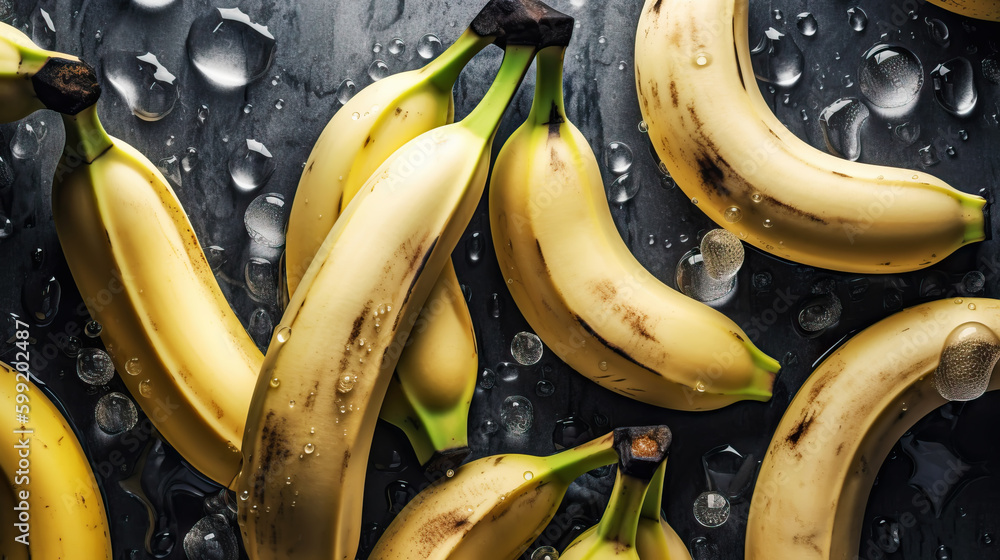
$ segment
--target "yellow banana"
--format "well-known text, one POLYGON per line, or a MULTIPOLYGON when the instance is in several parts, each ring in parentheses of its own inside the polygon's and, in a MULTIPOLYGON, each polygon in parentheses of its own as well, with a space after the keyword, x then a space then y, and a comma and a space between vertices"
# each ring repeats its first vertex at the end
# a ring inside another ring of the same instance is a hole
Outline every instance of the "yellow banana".
POLYGON ((662 502, 666 465, 666 460, 655 473, 643 503, 636 536, 636 548, 641 560, 692 560, 689 551, 674 529, 667 523, 662 514, 662 502))
POLYGON ((0 122, 12 122, 27 116, 36 110, 46 108, 69 114, 75 114, 84 108, 96 102, 100 94, 100 87, 92 68, 73 56, 42 49, 33 43, 24 33, 9 25, 0 22, 0 122))
POLYGON ((1000 3, 996 0, 927 0, 932 4, 965 17, 993 21, 997 22, 1000 21, 1000 3))
MULTIPOLYGON (((665 463, 672 437, 668 428, 663 427, 615 431, 615 447, 619 456, 618 469, 610 500, 598 524, 576 538, 559 557, 564 560, 602 560, 614 558, 623 558, 633 560, 670 560, 671 556, 661 556, 666 549, 643 549, 649 556, 643 556, 637 546, 637 533, 645 509, 649 491, 656 490, 662 491, 662 485, 654 490, 652 483, 665 463)), ((663 534, 657 525, 656 531, 663 534)))
POLYGON ((812 266, 857 273, 890 273, 916 270, 938 262, 963 245, 985 239, 982 198, 962 193, 927 173, 846 161, 816 149, 793 136, 771 112, 754 82, 749 50, 747 0, 647 0, 640 16, 635 48, 635 71, 641 111, 657 153, 685 194, 711 219, 749 243, 776 256, 812 266))
MULTIPOLYGON (((5 559, 28 558, 50 560, 67 560, 85 558, 89 560, 112 560, 112 550, 108 521, 102 496, 90 464, 73 430, 56 407, 27 374, 0 363, 0 404, 3 408, 6 428, 0 431, 0 482, 10 491, 0 504, 4 511, 0 518, 6 520, 12 515, 21 526, 14 526, 13 536, 19 540, 4 540, 1 546, 5 559), (23 413, 27 418, 17 418, 15 412, 19 415, 23 413)), ((6 537, 12 528, 6 525, 2 531, 6 537)))
POLYGON ((102 338, 124 383, 157 429, 197 470, 219 483, 227 486, 237 474, 240 462, 239 445, 261 355, 228 304, 213 275, 193 229, 176 196, 158 169, 130 145, 106 135, 93 106, 74 117, 64 117, 68 144, 53 182, 52 202, 57 233, 76 284, 92 317, 103 325, 102 338))
POLYGON ((249 557, 254 560, 294 557, 303 560, 352 560, 358 548, 365 470, 379 407, 404 343, 435 282, 478 205, 488 174, 492 141, 502 115, 533 58, 534 46, 508 46, 498 77, 481 103, 463 121, 424 133, 397 150, 378 169, 344 211, 321 246, 277 326, 254 391, 243 441, 243 465, 234 487, 242 500, 238 517, 249 557))
POLYGON ((549 348, 569 365, 601 386, 650 404, 682 410, 716 409, 743 399, 768 400, 778 363, 753 346, 744 332, 726 316, 669 288, 642 267, 619 236, 609 209, 596 158, 582 134, 565 116, 562 93, 562 61, 564 49, 553 47, 539 53, 534 103, 527 121, 506 142, 496 161, 490 188, 489 211, 494 244, 501 271, 518 308, 549 348))
POLYGON ((912 307, 887 318, 862 331, 826 358, 803 384, 784 413, 765 456, 755 487, 747 526, 746 555, 747 560, 847 560, 857 556, 867 498, 880 465, 898 438, 923 416, 947 402, 933 386, 954 379, 938 379, 943 369, 959 367, 966 381, 984 382, 991 375, 988 390, 1000 390, 1000 376, 993 373, 1000 349, 1000 300, 975 298, 936 301, 912 307))

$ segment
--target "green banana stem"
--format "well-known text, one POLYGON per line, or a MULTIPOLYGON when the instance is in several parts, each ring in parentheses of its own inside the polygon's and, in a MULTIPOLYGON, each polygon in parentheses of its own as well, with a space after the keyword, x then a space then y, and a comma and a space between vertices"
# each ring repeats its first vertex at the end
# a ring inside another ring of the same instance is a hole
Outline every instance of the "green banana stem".
POLYGON ((98 117, 96 105, 92 105, 74 115, 62 115, 65 127, 67 152, 71 154, 74 149, 87 164, 91 163, 113 146, 113 141, 105 130, 98 117))
POLYGON ((604 436, 551 456, 547 459, 552 466, 552 472, 554 476, 568 484, 583 474, 591 470, 614 463, 617 459, 617 453, 613 447, 614 439, 612 432, 604 436))
POLYGON ((661 517, 663 488, 665 479, 666 461, 664 461, 656 471, 653 476, 641 508, 641 518, 659 522, 661 517))
POLYGON ((495 37, 482 36, 468 28, 452 45, 431 62, 421 69, 421 72, 428 75, 428 81, 443 91, 451 91, 462 70, 474 56, 487 46, 494 42, 495 37))
POLYGON ((620 543, 629 548, 635 548, 636 535, 639 521, 647 492, 650 487, 650 481, 625 474, 619 469, 608 506, 597 526, 596 533, 599 539, 620 543))
POLYGON ((563 83, 563 63, 566 47, 560 46, 554 46, 540 50, 536 58, 536 82, 532 106, 527 120, 537 125, 556 125, 567 120, 564 106, 563 83))
POLYGON ((535 46, 515 45, 506 47, 504 58, 495 80, 479 105, 462 121, 462 125, 475 133, 484 139, 491 139, 497 131, 502 116, 520 85, 535 54, 536 50, 535 46))

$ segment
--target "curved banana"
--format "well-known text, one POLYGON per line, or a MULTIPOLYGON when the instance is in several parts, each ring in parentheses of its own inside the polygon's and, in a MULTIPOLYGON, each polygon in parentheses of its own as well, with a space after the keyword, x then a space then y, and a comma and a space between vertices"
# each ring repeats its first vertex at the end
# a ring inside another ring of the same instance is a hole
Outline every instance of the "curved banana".
POLYGON ((102 338, 125 385, 164 438, 195 468, 220 484, 229 485, 239 470, 241 438, 261 355, 224 297, 177 197, 158 169, 130 145, 106 135, 93 106, 74 117, 64 117, 68 144, 53 181, 52 204, 57 233, 76 284, 92 317, 103 325, 102 338))
MULTIPOLYGON (((102 495, 86 455, 73 430, 56 407, 26 375, 0 362, 0 404, 5 412, 5 428, 0 431, 0 483, 10 490, 11 503, 1 500, 2 518, 12 512, 25 527, 14 527, 14 537, 20 537, 18 541, 6 540, 0 546, 10 559, 29 558, 52 560, 67 560, 81 558, 97 560, 112 560, 112 553, 109 526, 102 495), (16 421, 15 412, 26 414, 27 420, 16 421)), ((4 526, 3 533, 8 536, 11 527, 4 526)))
POLYGON ((577 537, 559 557, 564 560, 601 560, 615 558, 624 558, 632 560, 670 560, 671 556, 652 555, 666 550, 644 549, 648 556, 643 556, 637 548, 637 535, 639 523, 645 509, 649 491, 653 491, 652 482, 665 464, 672 437, 669 428, 663 426, 655 428, 638 428, 615 431, 615 445, 619 458, 617 475, 609 502, 598 524, 577 537))
POLYGON ((8 24, 0 23, 0 122, 12 122, 23 118, 39 109, 47 108, 68 114, 74 114, 96 102, 101 92, 94 70, 74 56, 45 50, 34 44, 28 36, 8 24))
POLYGON ((944 9, 966 17, 997 22, 1000 22, 1000 3, 996 0, 927 0, 932 4, 944 9))
POLYGON ((636 81, 641 109, 654 148, 679 186, 706 215, 750 244, 776 256, 812 266, 857 273, 895 273, 919 269, 938 262, 963 245, 985 239, 982 198, 959 192, 927 173, 847 161, 818 150, 793 136, 771 112, 754 82, 749 50, 747 0, 647 0, 640 16, 635 52, 636 81))
POLYGON ((459 467, 451 478, 444 478, 417 494, 392 521, 368 557, 372 560, 463 560, 477 558, 496 560, 513 560, 523 553, 542 532, 555 514, 570 484, 587 471, 616 462, 615 435, 608 435, 548 457, 508 454, 485 457, 459 467))
POLYGON ((643 402, 681 410, 704 410, 722 407, 743 399, 768 400, 778 364, 751 344, 746 334, 724 315, 669 288, 642 267, 619 236, 611 215, 596 158, 582 134, 565 116, 562 93, 562 49, 554 47, 539 52, 535 96, 529 118, 506 142, 495 163, 489 196, 490 221, 497 258, 513 298, 533 329, 553 352, 573 368, 600 385, 643 402))
POLYGON ((785 412, 765 456, 755 486, 747 528, 746 555, 747 560, 842 560, 856 558, 868 494, 880 465, 898 438, 923 416, 946 402, 934 387, 938 366, 955 365, 966 367, 966 375, 981 380, 992 374, 988 390, 1000 390, 1000 377, 985 358, 1000 356, 1000 300, 975 298, 936 301, 912 307, 887 318, 862 331, 826 358, 804 383, 785 412), (970 334, 996 341, 990 344, 968 344, 970 334), (953 355, 942 360, 942 350, 953 355))
POLYGON ((641 560, 692 560, 690 553, 682 540, 676 532, 662 516, 662 502, 666 465, 665 460, 654 475, 643 503, 636 536, 636 548, 641 560))
POLYGON ((276 328, 253 394, 243 442, 243 465, 234 487, 242 500, 238 516, 249 558, 267 560, 293 557, 304 560, 353 560, 358 546, 365 473, 378 410, 405 341, 436 280, 477 207, 487 179, 492 140, 504 112, 534 56, 535 46, 508 46, 498 77, 481 103, 463 121, 424 133, 397 150, 370 178, 329 233, 276 328))

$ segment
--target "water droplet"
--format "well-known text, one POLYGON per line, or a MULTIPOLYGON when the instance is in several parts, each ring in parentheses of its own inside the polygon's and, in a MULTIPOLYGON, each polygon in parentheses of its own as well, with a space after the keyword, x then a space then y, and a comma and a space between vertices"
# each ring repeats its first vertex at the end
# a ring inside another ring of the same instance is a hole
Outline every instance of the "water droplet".
POLYGON ((196 167, 199 161, 197 149, 193 147, 188 147, 185 152, 185 156, 181 159, 181 167, 184 172, 189 173, 196 167))
POLYGON ((388 45, 388 49, 391 54, 398 56, 405 52, 405 43, 400 37, 396 37, 391 39, 388 45))
POLYGON ((452 478, 454 477, 456 473, 454 469, 448 469, 445 474, 447 478, 452 478))
POLYGON ((825 141, 829 152, 850 161, 855 161, 861 156, 861 128, 869 116, 869 111, 866 105, 856 98, 841 98, 824 108, 819 117, 825 141))
POLYGON ((933 145, 928 145, 918 149, 918 156, 921 166, 925 167, 929 167, 939 164, 940 160, 933 145))
POLYGON ((693 510, 696 521, 703 526, 711 528, 718 527, 726 523, 730 514, 730 505, 728 499, 723 495, 717 492, 704 492, 697 497, 694 503, 693 510))
POLYGON ((990 381, 993 369, 1000 357, 1000 340, 990 328, 978 322, 970 322, 961 325, 952 331, 946 340, 939 365, 934 375, 934 385, 943 398, 954 401, 968 401, 979 397, 984 393, 990 381))
POLYGON ((946 546, 941 544, 935 553, 935 560, 952 560, 951 550, 946 546))
POLYGON ((555 393, 555 387, 553 383, 547 380, 542 379, 544 380, 540 380, 536 383, 535 390, 536 395, 543 397, 548 397, 555 393))
POLYGON ((995 84, 1000 84, 1000 53, 995 52, 983 58, 982 65, 981 63, 983 75, 987 80, 995 84))
POLYGON ((541 546, 533 551, 530 557, 530 560, 559 560, 559 554, 557 550, 550 546, 541 546))
POLYGON ((804 12, 799 14, 798 13, 796 24, 799 32, 805 36, 813 36, 816 32, 818 28, 818 24, 814 15, 809 12, 804 12))
POLYGON ((249 15, 236 8, 217 8, 198 18, 191 24, 186 43, 188 56, 194 66, 208 82, 221 89, 235 89, 243 87, 263 76, 268 70, 274 57, 276 42, 266 26, 253 22, 249 15))
POLYGON ((128 375, 136 376, 142 373, 142 364, 138 358, 132 358, 127 360, 125 364, 125 370, 128 375))
POLYGON ((491 317, 497 319, 501 317, 503 306, 503 301, 499 295, 499 294, 495 292, 491 294, 490 299, 489 309, 491 317))
POLYGON ((606 167, 614 174, 621 174, 626 172, 631 168, 633 161, 633 152, 629 146, 621 142, 612 142, 607 145, 604 153, 606 167))
POLYGON ((152 53, 128 52, 115 51, 106 55, 103 60, 105 75, 110 83, 121 96, 134 115, 146 121, 158 121, 170 113, 174 108, 179 97, 179 93, 175 77, 152 53))
POLYGON ((533 423, 533 408, 531 402, 525 397, 516 395, 507 397, 503 402, 500 409, 500 422, 506 431, 516 435, 521 435, 527 433, 530 429, 533 423))
POLYGON ((864 31, 868 23, 868 17, 864 10, 859 7, 852 7, 847 10, 849 24, 852 29, 857 32, 861 32, 864 31))
POLYGON ((255 190, 265 184, 276 169, 276 164, 273 159, 272 155, 264 144, 253 139, 248 139, 231 157, 228 164, 229 172, 234 184, 239 191, 248 192, 255 190))
POLYGON ((39 6, 31 13, 31 37, 33 42, 41 48, 51 50, 55 48, 56 40, 56 29, 54 21, 51 14, 39 6))
POLYGON ((132 2, 136 7, 152 11, 160 10, 174 3, 177 0, 132 0, 132 2))
POLYGON ((432 59, 439 55, 443 50, 443 46, 439 38, 433 34, 427 34, 420 38, 417 47, 417 52, 420 57, 426 60, 432 59))
POLYGON ((283 99, 278 99, 275 103, 274 105, 277 110, 282 110, 284 107, 284 103, 285 103, 283 99))
POLYGON ((306 454, 311 454, 315 451, 315 447, 313 443, 308 443, 304 445, 303 450, 306 454))
POLYGON ((724 229, 713 229, 704 235, 700 244, 700 249, 702 256, 705 272, 712 278, 716 280, 728 280, 734 277, 739 271, 744 261, 744 247, 736 235, 724 229))
POLYGON ((793 40, 791 36, 787 36, 770 26, 766 31, 759 44, 751 50, 751 60, 755 75, 762 81, 781 87, 788 87, 797 83, 803 73, 804 63, 804 57, 802 52, 793 40))
POLYGON ((886 108, 895 108, 904 106, 915 100, 923 84, 923 68, 918 58, 910 51, 902 47, 878 44, 867 51, 863 56, 863 60, 858 71, 859 87, 868 100, 879 107, 886 108))
POLYGON ((36 325, 43 327, 52 323, 58 313, 61 300, 61 285, 55 277, 46 277, 39 272, 31 274, 22 286, 22 303, 26 311, 36 325))
POLYGON ((517 362, 523 365, 534 365, 541 359, 543 352, 543 344, 537 335, 529 332, 519 332, 513 337, 510 348, 511 354, 517 362))
MULTIPOLYGON (((247 330, 257 347, 263 351, 268 347, 272 334, 274 328, 273 321, 269 313, 264 308, 257 308, 252 313, 249 320, 247 330)), ((256 273, 254 277, 256 280, 256 273)))
POLYGON ((948 46, 950 39, 950 32, 948 26, 941 20, 934 18, 925 18, 924 20, 928 36, 938 45, 944 47, 948 46))
POLYGON ((959 117, 967 115, 972 112, 977 102, 978 94, 973 79, 973 70, 971 62, 963 57, 956 57, 937 66, 931 73, 935 96, 939 104, 947 111, 959 117))
POLYGON ((183 539, 183 548, 187 558, 202 560, 237 560, 239 552, 236 536, 225 516, 220 514, 211 514, 197 521, 183 539))
POLYGON ((110 435, 116 435, 129 430, 134 426, 138 419, 137 409, 129 397, 119 392, 111 392, 101 397, 96 404, 95 411, 95 419, 101 430, 110 435))
POLYGON ((147 378, 139 383, 138 389, 141 396, 148 398, 152 396, 153 392, 152 382, 147 378))
POLYGON ((26 119, 19 122, 13 137, 10 142, 10 149, 13 156, 19 159, 30 159, 37 155, 46 132, 45 125, 31 119, 26 119))
POLYGON ((276 342, 284 343, 289 341, 292 333, 292 329, 288 326, 280 326, 275 334, 276 342))
POLYGON ((711 302, 719 300, 733 293, 736 286, 735 276, 722 280, 718 280, 709 276, 704 263, 703 256, 699 249, 693 249, 682 256, 676 268, 675 277, 676 284, 682 293, 701 302, 711 302))
POLYGON ((383 46, 380 42, 376 42, 373 44, 372 51, 373 53, 378 54, 383 50, 383 46))
POLYGON ((94 320, 89 320, 86 324, 84 328, 84 333, 87 337, 92 338, 97 338, 102 333, 103 327, 98 321, 94 320))
POLYGON ((630 173, 624 173, 616 178, 608 187, 608 197, 611 202, 617 204, 624 204, 633 198, 639 192, 639 185, 638 181, 633 180, 630 173))
POLYGON ((643 120, 639 122, 637 126, 639 131, 644 134, 648 133, 648 127, 647 123, 643 120))
POLYGON ((76 369, 78 377, 85 382, 91 385, 102 385, 106 384, 114 377, 115 369, 111 357, 103 350, 96 348, 82 348, 77 356, 76 369))
POLYGON ((608 369, 608 365, 606 361, 601 361, 598 365, 599 369, 602 371, 607 371, 608 369))
POLYGON ((975 294, 980 292, 984 289, 986 281, 985 275, 979 271, 969 271, 963 278, 962 282, 964 290, 970 294, 975 294))
POLYGON ((907 146, 911 145, 916 142, 919 137, 922 129, 918 123, 905 122, 895 127, 894 132, 895 137, 907 146))
POLYGON ((270 380, 269 385, 273 388, 279 388, 281 383, 279 378, 275 377, 274 377, 270 380))
POLYGON ((387 64, 382 59, 377 59, 371 63, 368 69, 368 76, 374 81, 378 81, 389 76, 390 73, 387 64))
POLYGON ((803 330, 809 333, 814 333, 822 331, 838 323, 841 317, 843 309, 842 304, 837 296, 832 293, 827 293, 809 302, 798 314, 798 323, 803 330))
POLYGON ((496 433, 499 429, 499 424, 492 419, 487 419, 482 422, 480 427, 481 431, 486 435, 491 435, 496 433))
POLYGON ((62 344, 61 349, 66 356, 70 358, 76 358, 83 347, 82 342, 78 337, 71 336, 66 338, 62 344))
POLYGON ((252 299, 261 303, 270 304, 276 301, 277 295, 277 280, 274 267, 268 260, 258 257, 251 257, 244 266, 244 278, 246 282, 247 289, 252 299))
POLYGON ((244 219, 245 226, 249 235, 255 242, 268 247, 282 247, 285 242, 285 212, 284 208, 285 202, 282 195, 275 193, 268 193, 256 197, 247 208, 244 219))
POLYGON ((708 66, 711 62, 712 59, 710 53, 697 53, 694 57, 694 63, 696 66, 703 67, 708 66))
POLYGON ((492 369, 488 368, 484 368, 481 373, 479 379, 479 386, 483 389, 488 390, 493 388, 496 384, 497 378, 496 373, 492 369))
POLYGON ((771 228, 774 226, 774 222, 770 219, 769 218, 764 220, 762 224, 764 228, 771 228))
POLYGON ((732 206, 725 210, 724 215, 724 219, 729 223, 737 223, 742 220, 743 214, 742 210, 738 207, 732 206))
MULTIPOLYGON (((344 79, 337 89, 336 96, 341 105, 346 105, 349 100, 357 93, 357 87, 354 81, 350 79, 344 79)), ((361 116, 357 113, 353 113, 358 117, 351 116, 356 120, 361 116)))
POLYGON ((884 552, 894 553, 899 550, 900 544, 900 524, 891 519, 883 517, 879 517, 874 519, 872 530, 873 539, 879 548, 884 552))
POLYGON ((475 231, 466 240, 466 259, 471 264, 476 264, 480 262, 485 250, 485 241, 481 232, 475 231))

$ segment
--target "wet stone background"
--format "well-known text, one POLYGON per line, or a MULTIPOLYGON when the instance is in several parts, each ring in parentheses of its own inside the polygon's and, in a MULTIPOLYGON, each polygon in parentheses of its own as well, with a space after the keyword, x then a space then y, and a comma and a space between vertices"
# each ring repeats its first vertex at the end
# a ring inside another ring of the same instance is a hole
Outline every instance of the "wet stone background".
MULTIPOLYGON (((309 149, 328 119, 352 93, 379 76, 418 67, 441 49, 454 41, 481 5, 447 0, 243 1, 237 6, 275 38, 275 60, 254 75, 219 77, 249 84, 222 90, 194 67, 218 61, 208 29, 224 4, 195 0, 0 0, 0 19, 22 28, 40 44, 80 55, 97 67, 107 86, 99 108, 108 131, 139 148, 171 178, 235 310, 262 343, 281 314, 275 294, 283 222, 309 149), (123 62, 144 54, 146 74, 137 73, 123 62), (137 83, 153 93, 135 97, 137 83)), ((757 464, 786 405, 819 359, 847 336, 904 306, 948 296, 999 296, 1000 253, 996 239, 968 247, 928 270, 892 276, 864 276, 824 271, 780 261, 749 247, 734 296, 718 306, 783 366, 771 402, 738 404, 717 412, 694 414, 654 409, 604 391, 570 370, 546 349, 537 365, 520 366, 510 352, 516 334, 530 330, 501 283, 483 204, 453 256, 459 277, 469 290, 484 374, 474 400, 470 428, 473 458, 501 452, 551 453, 624 425, 667 423, 676 435, 667 473, 666 516, 699 560, 741 558, 749 496, 757 464), (730 495, 731 514, 720 527, 704 527, 693 515, 697 497, 711 488, 730 495)), ((780 120, 814 146, 864 161, 926 170, 962 190, 994 198, 1000 175, 1000 69, 996 60, 1000 26, 957 17, 918 0, 827 2, 753 0, 750 40, 764 49, 755 57, 760 83, 780 120), (907 51, 888 81, 865 59, 866 51, 880 43, 907 51), (936 96, 934 81, 948 80, 953 96, 936 96), (907 107, 892 112, 878 106, 898 103, 907 107)), ((134 411, 120 379, 101 370, 100 356, 85 350, 90 385, 77 376, 76 347, 100 348, 99 339, 80 334, 89 319, 70 278, 51 221, 49 187, 63 135, 58 117, 42 111, 23 122, 0 126, 0 310, 21 315, 42 313, 34 327, 34 372, 69 413, 94 464, 107 499, 116 559, 242 559, 226 497, 192 470, 154 434, 142 410, 134 411)), ((553 5, 579 21, 566 61, 567 112, 595 147, 620 231, 640 261, 671 286, 678 263, 713 226, 659 170, 641 126, 633 75, 633 42, 640 1, 553 0, 553 5)), ((999 396, 994 393, 967 404, 948 404, 921 421, 897 444, 883 465, 868 503, 859 553, 862 558, 993 558, 1000 555, 999 396), (967 466, 955 482, 944 474, 956 460, 967 466)), ((362 559, 395 513, 426 483, 401 433, 379 424, 367 484, 362 559)), ((586 475, 573 485, 560 512, 535 546, 563 547, 603 511, 614 476, 605 468, 586 475)), ((465 115, 485 91, 499 63, 500 51, 491 47, 470 64, 456 86, 457 116, 465 115)), ((498 135, 495 150, 527 114, 534 79, 530 73, 498 135)), ((244 54, 252 59, 267 51, 259 35, 244 54)), ((14 345, 0 341, 0 359, 10 359, 14 345)), ((3 341, 9 340, 14 323, 3 319, 3 341)))

